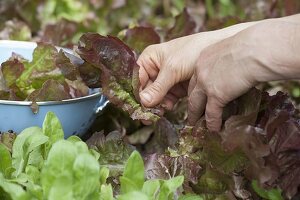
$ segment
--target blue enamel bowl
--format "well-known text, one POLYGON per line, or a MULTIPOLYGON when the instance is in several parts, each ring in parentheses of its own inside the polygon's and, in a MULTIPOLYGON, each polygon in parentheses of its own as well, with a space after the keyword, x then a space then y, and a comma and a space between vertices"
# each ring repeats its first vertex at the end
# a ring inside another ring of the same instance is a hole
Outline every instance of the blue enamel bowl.
MULTIPOLYGON (((36 102, 39 106, 39 112, 36 114, 33 113, 30 106, 32 102, 28 101, 16 101, 0 100, 0 131, 4 132, 5 131, 12 130, 19 133, 25 128, 33 126, 42 126, 46 113, 50 111, 54 112, 60 120, 63 127, 66 138, 72 135, 76 135, 80 136, 86 132, 97 116, 106 105, 108 102, 105 97, 101 95, 100 89, 93 89, 88 96, 60 101, 36 102)), ((2 63, 8 59, 11 55, 14 52, 21 55, 28 60, 32 60, 32 54, 36 46, 36 43, 30 42, 8 41, 0 40, 0 63, 2 63)), ((69 50, 63 49, 65 51, 70 52, 69 50)))

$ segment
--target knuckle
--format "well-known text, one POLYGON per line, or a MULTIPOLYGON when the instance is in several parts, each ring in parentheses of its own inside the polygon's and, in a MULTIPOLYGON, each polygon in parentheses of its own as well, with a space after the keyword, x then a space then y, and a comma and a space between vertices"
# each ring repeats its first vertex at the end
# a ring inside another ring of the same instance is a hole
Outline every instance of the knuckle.
POLYGON ((147 46, 144 50, 144 51, 142 52, 147 53, 154 51, 156 49, 156 45, 152 45, 154 44, 147 46))
POLYGON ((152 55, 153 54, 161 51, 161 44, 152 44, 148 46, 144 49, 144 50, 142 54, 152 55))
POLYGON ((207 112, 206 111, 205 116, 207 123, 211 123, 209 124, 216 122, 217 121, 217 117, 212 113, 211 112, 207 112))
POLYGON ((196 107, 197 107, 194 102, 190 99, 189 100, 188 105, 188 109, 190 113, 196 113, 196 107))
POLYGON ((198 67, 196 74, 197 76, 197 80, 198 84, 199 84, 205 87, 210 83, 209 77, 209 73, 210 73, 209 69, 201 67, 198 67))
POLYGON ((151 86, 153 87, 149 88, 149 91, 153 93, 162 93, 164 89, 163 85, 159 82, 157 81, 151 86))

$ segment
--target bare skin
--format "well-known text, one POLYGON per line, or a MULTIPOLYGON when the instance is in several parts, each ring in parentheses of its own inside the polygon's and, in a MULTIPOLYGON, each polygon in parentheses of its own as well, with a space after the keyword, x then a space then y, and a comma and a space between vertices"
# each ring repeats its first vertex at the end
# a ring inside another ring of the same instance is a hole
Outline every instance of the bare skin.
POLYGON ((140 67, 140 78, 142 87, 140 95, 142 103, 147 107, 151 107, 160 103, 164 104, 167 109, 171 109, 178 99, 188 94, 189 99, 188 112, 188 121, 193 126, 205 112, 207 127, 212 131, 219 131, 221 127, 221 118, 223 109, 226 104, 238 97, 260 82, 300 78, 300 14, 292 16, 282 18, 239 24, 228 28, 210 32, 205 32, 177 39, 161 44, 149 46, 141 55, 138 60, 140 67))

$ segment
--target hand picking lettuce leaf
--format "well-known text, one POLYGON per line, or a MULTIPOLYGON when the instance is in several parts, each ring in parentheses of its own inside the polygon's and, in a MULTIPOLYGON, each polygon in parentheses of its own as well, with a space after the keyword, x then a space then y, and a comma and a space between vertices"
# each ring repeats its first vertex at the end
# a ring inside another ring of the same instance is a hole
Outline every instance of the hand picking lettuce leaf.
POLYGON ((83 35, 80 39, 77 53, 87 62, 101 69, 101 80, 102 90, 105 96, 107 96, 111 103, 121 108, 125 111, 129 113, 132 119, 139 119, 155 121, 159 120, 159 116, 154 113, 159 111, 154 109, 152 110, 144 108, 139 102, 139 97, 138 93, 139 87, 139 82, 138 73, 139 67, 136 63, 136 60, 134 54, 127 45, 125 45, 122 41, 115 37, 110 36, 106 37, 100 35, 96 33, 88 33, 83 35))

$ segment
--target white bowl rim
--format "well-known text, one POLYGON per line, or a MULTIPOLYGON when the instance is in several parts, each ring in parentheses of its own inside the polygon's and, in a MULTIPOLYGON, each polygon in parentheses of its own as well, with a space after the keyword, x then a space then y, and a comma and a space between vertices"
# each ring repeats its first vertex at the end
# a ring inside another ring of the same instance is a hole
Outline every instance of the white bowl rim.
MULTIPOLYGON (((59 101, 45 101, 35 102, 39 105, 51 105, 62 104, 66 104, 78 102, 85 101, 89 99, 97 98, 101 96, 101 93, 99 92, 98 92, 85 96, 71 99, 67 99, 59 101)), ((33 102, 31 101, 20 101, 4 100, 0 100, 0 106, 1 104, 18 105, 28 106, 32 105, 33 102)))
MULTIPOLYGON (((92 94, 85 96, 71 99, 67 99, 59 101, 45 101, 35 102, 39 105, 48 105, 65 104, 78 102, 83 101, 87 101, 85 100, 96 98, 101 96, 101 90, 99 89, 100 90, 92 94)), ((4 40, 0 40, 0 44, 3 45, 10 47, 17 47, 14 45, 20 45, 24 48, 29 48, 31 49, 36 47, 38 43, 34 42, 24 41, 4 40)), ((1 104, 18 105, 28 106, 32 105, 33 102, 31 101, 20 101, 4 100, 0 100, 0 106, 1 104)), ((56 48, 61 49, 62 49, 68 53, 69 53, 72 51, 69 49, 58 47, 56 48)))

